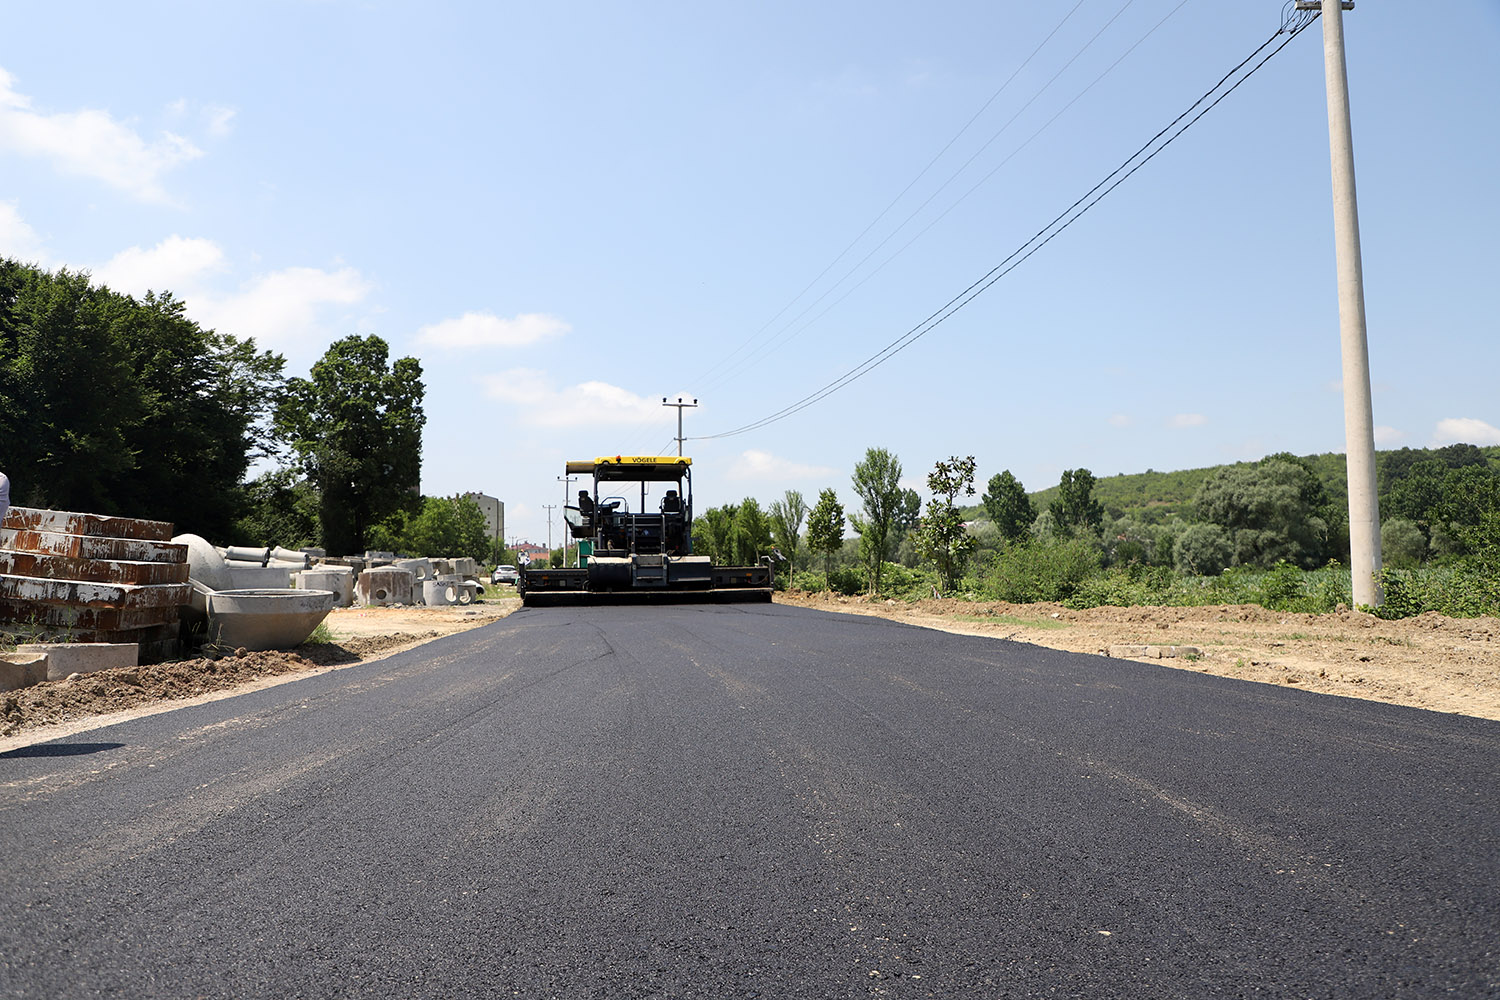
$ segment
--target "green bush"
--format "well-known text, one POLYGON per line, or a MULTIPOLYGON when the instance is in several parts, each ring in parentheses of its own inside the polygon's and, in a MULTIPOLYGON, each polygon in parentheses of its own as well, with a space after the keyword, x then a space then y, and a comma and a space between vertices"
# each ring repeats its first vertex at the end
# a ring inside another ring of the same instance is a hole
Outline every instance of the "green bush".
POLYGON ((1475 572, 1471 563, 1456 567, 1421 570, 1383 569, 1380 580, 1384 596, 1383 604, 1373 612, 1384 620, 1410 617, 1431 611, 1455 617, 1473 617, 1481 615, 1500 615, 1500 588, 1495 580, 1486 574, 1475 572))
POLYGON ((1303 610, 1304 597, 1303 586, 1303 570, 1283 560, 1278 562, 1274 568, 1264 574, 1259 582, 1259 594, 1256 602, 1269 609, 1290 611, 1295 610, 1303 610))
POLYGON ((1099 547, 1083 539, 1053 539, 1013 545, 998 554, 983 580, 985 597, 1019 603, 1046 601, 1064 601, 1072 597, 1084 581, 1100 571, 1099 547))
POLYGON ((828 589, 828 582, 826 574, 821 571, 810 571, 805 570, 794 573, 789 588, 791 590, 815 593, 824 591, 828 589))
POLYGON ((834 592, 850 596, 865 593, 867 581, 865 572, 860 568, 850 568, 836 569, 827 575, 827 589, 834 592))
POLYGON ((940 577, 936 571, 928 569, 911 569, 899 564, 887 562, 883 568, 882 577, 881 596, 907 600, 915 600, 932 597, 940 588, 940 577))

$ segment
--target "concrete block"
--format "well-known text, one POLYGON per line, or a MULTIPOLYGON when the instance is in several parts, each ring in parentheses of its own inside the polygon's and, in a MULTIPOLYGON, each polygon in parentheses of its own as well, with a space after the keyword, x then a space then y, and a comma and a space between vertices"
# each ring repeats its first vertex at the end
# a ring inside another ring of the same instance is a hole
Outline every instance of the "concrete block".
POLYGON ((434 580, 424 580, 421 585, 423 603, 430 607, 448 606, 458 603, 460 588, 451 582, 434 580))
POLYGON ((134 539, 109 538, 22 529, 2 528, 0 532, 0 549, 11 551, 90 559, 180 563, 188 558, 187 546, 183 544, 134 539))
POLYGON ((29 653, 14 652, 0 654, 0 691, 9 691, 33 685, 47 679, 47 655, 40 653, 29 653))
POLYGON ((40 578, 141 585, 186 583, 189 575, 189 565, 185 562, 136 561, 91 559, 40 553, 31 553, 0 550, 0 574, 40 578))
POLYGON ((136 608, 178 606, 186 602, 190 589, 188 584, 134 585, 100 583, 3 575, 0 579, 0 598, 42 603, 119 608, 136 608))
POLYGON ((414 603, 414 575, 408 570, 392 567, 378 567, 364 570, 359 576, 356 588, 356 600, 367 606, 388 606, 414 603))
POLYGON ((19 507, 12 506, 5 515, 4 527, 14 530, 50 532, 71 535, 134 539, 167 542, 172 536, 172 523, 133 518, 113 517, 94 514, 19 507))
POLYGON ((297 590, 324 590, 332 592, 335 596, 334 607, 350 607, 354 600, 354 575, 349 567, 333 567, 325 566, 315 569, 310 569, 295 573, 297 590))
POLYGON ((475 578, 479 575, 479 569, 477 561, 470 557, 463 557, 451 560, 453 568, 453 572, 466 577, 475 578))
POLYGON ((138 665, 139 648, 137 642, 125 643, 47 643, 21 644, 17 646, 17 653, 43 654, 47 658, 47 680, 62 680, 74 673, 88 673, 104 669, 123 667, 134 667, 138 665))
POLYGON ((222 589, 246 590, 259 589, 290 589, 292 585, 292 569, 286 567, 247 565, 228 563, 228 573, 231 585, 222 589))
POLYGON ((1149 645, 1135 644, 1109 646, 1108 655, 1117 658, 1139 658, 1154 659, 1201 656, 1201 648, 1192 646, 1149 645))
POLYGON ((398 568, 410 570, 413 574, 415 581, 420 584, 435 577, 435 572, 431 560, 424 558, 414 559, 398 560, 393 565, 398 568))

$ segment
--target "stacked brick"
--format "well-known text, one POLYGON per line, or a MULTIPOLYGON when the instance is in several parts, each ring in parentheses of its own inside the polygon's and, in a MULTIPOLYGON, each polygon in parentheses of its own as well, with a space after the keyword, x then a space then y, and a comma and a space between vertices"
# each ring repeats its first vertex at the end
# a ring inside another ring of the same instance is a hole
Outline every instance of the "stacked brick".
POLYGON ((173 524, 157 521, 12 507, 0 525, 0 631, 15 633, 39 641, 138 643, 140 663, 152 663, 178 655, 180 607, 189 600, 187 545, 171 543, 173 524))

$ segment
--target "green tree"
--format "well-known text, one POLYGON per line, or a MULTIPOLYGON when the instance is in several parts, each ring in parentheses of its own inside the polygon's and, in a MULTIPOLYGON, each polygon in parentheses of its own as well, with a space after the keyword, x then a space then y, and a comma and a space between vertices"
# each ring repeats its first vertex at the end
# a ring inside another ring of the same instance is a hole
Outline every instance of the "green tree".
POLYGON ((832 573, 832 558, 843 546, 845 527, 844 509, 832 487, 820 491, 818 501, 810 513, 808 520, 808 546, 811 552, 823 552, 825 565, 825 575, 832 573))
POLYGON ((281 382, 282 359, 235 338, 204 330, 184 315, 183 304, 166 295, 149 294, 141 301, 91 284, 87 274, 47 272, 0 257, 0 437, 16 504, 146 517, 174 522, 181 531, 228 539, 244 504, 243 480, 259 438, 255 428, 267 416, 281 382))
POLYGON ((958 494, 972 495, 976 464, 973 456, 962 458, 953 455, 949 460, 937 462, 927 481, 932 497, 928 504, 926 516, 917 532, 918 548, 923 557, 932 560, 937 566, 945 591, 952 591, 963 574, 976 542, 965 528, 956 504, 958 494))
POLYGON ((1017 541, 1026 537, 1037 515, 1034 505, 1021 484, 1008 469, 989 480, 986 492, 981 497, 981 502, 986 512, 1004 538, 1010 541, 1017 541))
POLYGON ((1178 572, 1192 575, 1217 576, 1234 560, 1234 544, 1228 532, 1218 524, 1203 522, 1189 525, 1177 536, 1173 550, 1174 565, 1178 572))
POLYGON ((759 563, 761 557, 770 551, 772 544, 772 534, 769 520, 756 499, 752 497, 743 500, 736 508, 731 524, 731 552, 733 565, 747 566, 759 563))
POLYGON ((1381 553, 1383 566, 1400 569, 1415 569, 1426 559, 1428 539, 1414 522, 1401 518, 1389 518, 1381 526, 1381 553))
POLYGON ((853 489, 864 505, 864 517, 853 517, 853 525, 860 538, 860 551, 867 570, 870 594, 879 592, 883 566, 888 554, 893 531, 899 530, 899 521, 909 510, 908 492, 898 484, 903 471, 899 459, 887 450, 880 448, 869 448, 863 461, 856 464, 853 476, 853 489))
POLYGON ((1233 545, 1233 564, 1270 568, 1283 560, 1306 569, 1317 568, 1338 554, 1334 524, 1341 523, 1319 479, 1302 461, 1286 453, 1268 456, 1255 464, 1221 468, 1202 484, 1194 501, 1200 519, 1224 527, 1233 545))
MULTIPOLYGON (((456 496, 451 498, 425 497, 420 513, 409 517, 405 511, 398 511, 381 524, 395 528, 392 549, 420 557, 470 557, 482 562, 490 552, 490 541, 486 533, 486 522, 482 511, 472 497, 456 496)), ((371 539, 377 537, 372 530, 371 539)))
POLYGON ((262 474, 246 486, 247 508, 235 526, 230 539, 236 544, 255 546, 282 546, 293 548, 315 545, 321 535, 318 518, 320 502, 316 491, 308 481, 297 476, 293 469, 277 469, 262 474))
POLYGON ((1049 507, 1058 530, 1072 535, 1082 529, 1096 529, 1101 525, 1104 513, 1102 505, 1091 496, 1097 479, 1086 467, 1075 470, 1065 470, 1060 477, 1058 496, 1049 507))
POLYGON ((770 507, 770 521, 773 537, 777 547, 787 560, 787 577, 789 581, 795 571, 796 559, 803 522, 807 515, 807 508, 801 492, 787 489, 782 500, 773 501, 770 507))
POLYGON ((324 546, 332 553, 346 554, 365 550, 368 529, 397 510, 415 506, 421 465, 421 431, 425 421, 420 363, 414 358, 401 358, 388 366, 389 347, 380 337, 353 335, 335 342, 312 368, 310 379, 290 379, 285 398, 276 410, 276 429, 291 445, 305 474, 319 488, 324 546))
POLYGON ((727 565, 733 562, 733 529, 737 505, 730 504, 708 509, 695 517, 692 528, 693 550, 696 554, 708 556, 715 565, 727 565))

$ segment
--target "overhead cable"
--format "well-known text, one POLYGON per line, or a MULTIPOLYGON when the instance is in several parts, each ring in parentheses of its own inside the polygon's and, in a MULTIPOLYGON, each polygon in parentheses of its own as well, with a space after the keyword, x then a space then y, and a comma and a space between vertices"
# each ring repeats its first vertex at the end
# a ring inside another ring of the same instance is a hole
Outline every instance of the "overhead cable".
POLYGON ((1003 260, 911 329, 844 374, 805 397, 761 419, 724 432, 691 438, 695 440, 709 440, 739 435, 785 419, 850 384, 906 348, 952 316, 1064 231, 1192 126, 1253 75, 1317 18, 1313 17, 1285 23, 1203 95, 1093 187, 1003 260), (1226 84, 1284 33, 1289 37, 1226 88, 1226 84))
MULTIPOLYGON (((698 377, 695 382, 710 377, 730 363, 814 287, 869 234, 881 220, 885 218, 906 195, 937 163, 960 138, 968 131, 990 106, 1031 63, 1047 44, 1083 4, 1086 0, 1078 0, 1075 4, 1001 85, 990 96, 971 117, 930 160, 922 169, 858 235, 801 290, 787 302, 769 319, 737 348, 698 377)), ((705 384, 706 387, 718 384, 722 379, 705 384)), ((805 311, 788 322, 794 324, 805 311)), ((758 351, 752 356, 758 356, 764 352, 758 351)))

